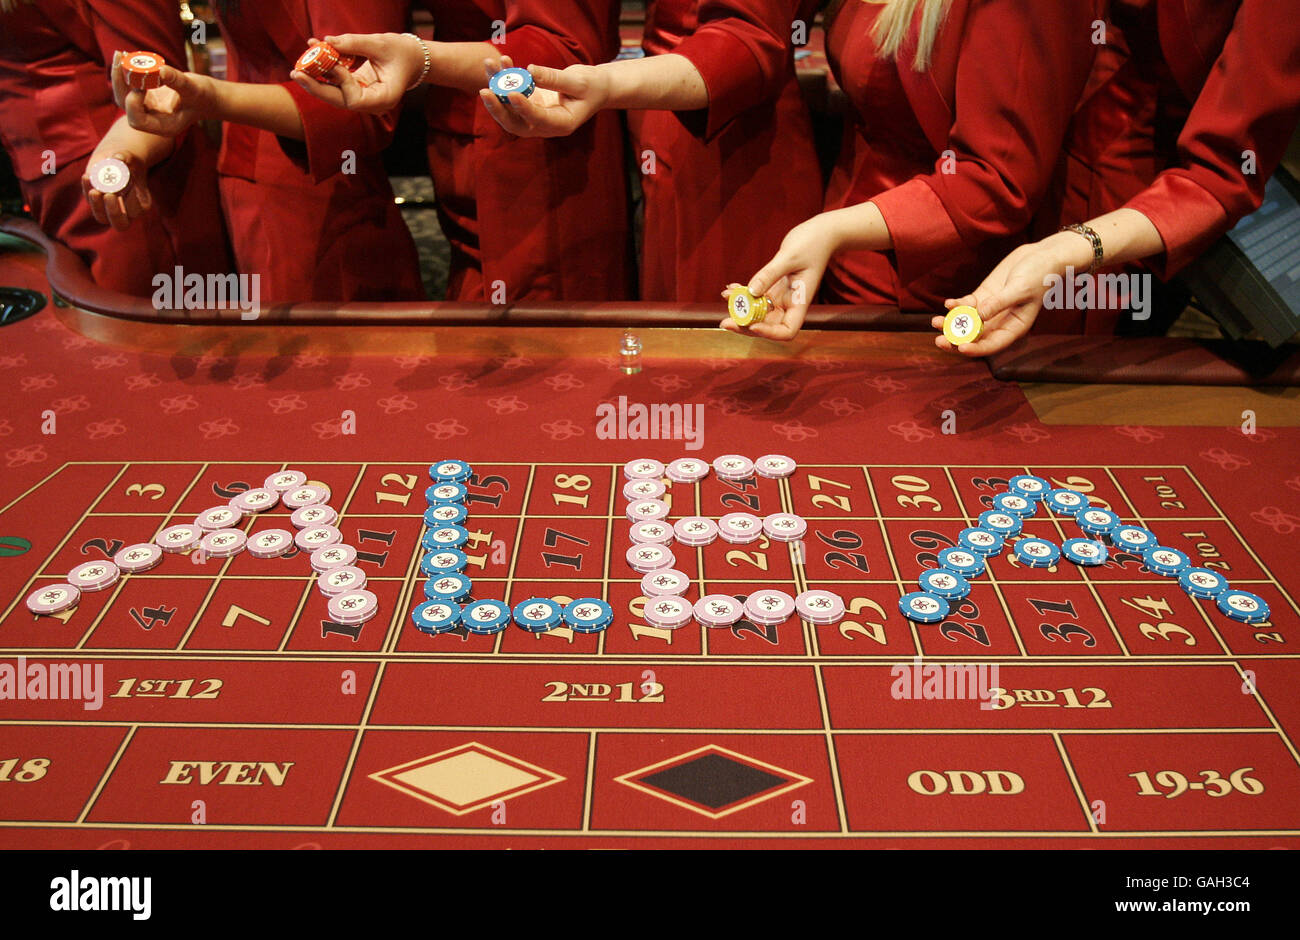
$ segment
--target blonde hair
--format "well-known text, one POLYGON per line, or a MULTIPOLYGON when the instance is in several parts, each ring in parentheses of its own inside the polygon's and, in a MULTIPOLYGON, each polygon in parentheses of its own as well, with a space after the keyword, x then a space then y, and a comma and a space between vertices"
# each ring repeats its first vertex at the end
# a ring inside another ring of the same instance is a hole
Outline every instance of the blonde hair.
POLYGON ((883 0, 883 8, 879 13, 872 29, 873 38, 879 51, 884 57, 895 58, 907 37, 917 7, 922 7, 920 27, 913 67, 915 71, 922 72, 928 68, 934 43, 948 11, 951 0, 883 0))

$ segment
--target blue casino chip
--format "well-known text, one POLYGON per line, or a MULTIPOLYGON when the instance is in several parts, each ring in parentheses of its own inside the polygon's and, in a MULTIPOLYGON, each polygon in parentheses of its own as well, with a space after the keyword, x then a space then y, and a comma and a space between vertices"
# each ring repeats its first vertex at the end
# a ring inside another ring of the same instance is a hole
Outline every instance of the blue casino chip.
POLYGON ((1073 517, 1089 507, 1090 501, 1087 496, 1075 490, 1067 488, 1057 488, 1049 491, 1044 502, 1056 514, 1073 517))
POLYGON ((536 633, 543 633, 560 626, 563 618, 561 605, 550 599, 533 597, 521 602, 514 607, 513 615, 516 625, 527 632, 536 633))
POLYGON ((903 595, 899 601, 899 608, 904 617, 919 623, 936 623, 942 621, 948 614, 950 608, 948 602, 944 598, 922 591, 918 591, 903 595))
POLYGON ((480 635, 491 635, 503 631, 511 622, 511 610, 503 601, 489 600, 480 600, 467 605, 462 611, 461 622, 468 632, 480 635))
POLYGON ((1223 592, 1215 599, 1217 608, 1226 616, 1236 621, 1249 624, 1263 623, 1269 619, 1270 607, 1264 599, 1253 593, 1236 589, 1230 589, 1223 592))
POLYGON ((1004 547, 1005 539, 1000 533, 979 527, 968 527, 959 533, 956 545, 969 551, 987 557, 995 556, 1001 553, 1004 547))
POLYGON ((1008 482, 1010 492, 1035 502, 1044 500, 1052 487, 1046 479, 1033 475, 1026 474, 1012 477, 1008 482))
POLYGON ((455 525, 444 525, 426 530, 421 537, 421 546, 428 551, 439 551, 445 549, 459 549, 469 540, 469 532, 463 527, 455 525))
POLYGON ((1148 549, 1158 545, 1158 538, 1154 533, 1147 529, 1135 526, 1120 526, 1111 533, 1111 540, 1113 545, 1118 548, 1141 556, 1148 549))
POLYGON ((1050 568, 1060 560, 1062 550, 1052 542, 1039 538, 1030 537, 1019 540, 1016 544, 1016 555, 1022 564, 1031 568, 1050 568))
POLYGON ((1185 553, 1162 545, 1155 545, 1142 553, 1143 562, 1152 573, 1162 576, 1176 578, 1184 571, 1191 567, 1190 559, 1185 553))
POLYGON ((436 483, 445 482, 466 483, 473 473, 472 467, 464 461, 452 459, 440 461, 431 465, 429 469, 429 476, 436 483))
POLYGON ((452 572, 446 572, 429 577, 424 583, 423 590, 426 598, 430 600, 443 600, 458 604, 462 604, 471 594, 473 586, 471 579, 463 574, 452 572))
POLYGON ((597 633, 607 628, 613 622, 613 608, 603 600, 592 598, 581 598, 573 601, 563 608, 562 616, 565 624, 577 633, 597 633))
POLYGON ((526 97, 531 97, 535 89, 534 78, 527 69, 516 67, 511 67, 496 72, 489 80, 488 89, 503 103, 508 103, 510 94, 518 92, 526 97))
POLYGON ((430 600, 417 606, 412 613, 412 620, 417 629, 427 634, 436 635, 452 631, 461 624, 462 611, 459 605, 445 600, 430 600))
POLYGON ((968 579, 977 577, 984 573, 986 565, 984 557, 965 548, 957 546, 941 550, 937 556, 939 566, 968 579))
POLYGON ((434 528, 445 525, 461 525, 468 517, 468 512, 463 505, 455 504, 448 505, 432 505, 424 512, 423 519, 425 525, 429 527, 434 528))
POLYGON ((1111 510, 1090 506, 1076 515, 1075 519, 1081 530, 1088 535, 1100 538, 1109 538, 1122 524, 1119 516, 1111 510))
POLYGON ((468 558, 463 552, 453 549, 438 549, 427 553, 422 558, 420 564, 421 573, 427 577, 431 577, 449 572, 462 572, 468 562, 468 558))
POLYGON ((958 600, 964 598, 970 593, 971 585, 962 577, 949 570, 942 569, 930 569, 922 573, 918 581, 922 592, 932 594, 946 600, 958 600))
POLYGON ((1068 560, 1076 565, 1092 567, 1104 564, 1108 556, 1108 551, 1106 545, 1098 540, 1086 538, 1072 538, 1065 541, 1061 547, 1061 553, 1068 560))
POLYGON ((1038 502, 1027 498, 1017 493, 1002 493, 992 498, 992 506, 994 510, 1018 516, 1022 519, 1033 517, 1037 512, 1038 502))
POLYGON ((1194 598, 1215 599, 1230 588, 1228 580, 1218 573, 1209 569, 1192 567, 1186 569, 1178 575, 1179 586, 1187 593, 1194 598))
POLYGON ((467 488, 462 482, 444 481, 434 483, 425 489, 426 504, 432 506, 455 505, 462 504, 467 494, 467 488))
POLYGON ((979 527, 998 533, 1005 538, 1009 538, 1019 535, 1023 527, 1023 518, 1016 514, 994 509, 990 509, 980 514, 978 518, 979 527))

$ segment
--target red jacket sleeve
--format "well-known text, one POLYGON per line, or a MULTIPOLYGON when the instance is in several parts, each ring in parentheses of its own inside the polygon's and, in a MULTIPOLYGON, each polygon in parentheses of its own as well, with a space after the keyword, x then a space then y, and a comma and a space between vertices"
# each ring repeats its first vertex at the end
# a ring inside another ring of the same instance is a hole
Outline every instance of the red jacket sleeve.
POLYGON ((599 64, 616 58, 619 48, 618 19, 621 5, 615 0, 528 0, 507 5, 505 42, 500 46, 502 54, 510 56, 517 66, 536 64, 561 69, 573 64, 599 64))
POLYGON ((184 42, 184 28, 180 17, 178 5, 147 0, 81 0, 85 17, 92 27, 104 62, 111 64, 115 51, 148 51, 161 54, 172 67, 184 69, 188 68, 184 42))
MULTIPOLYGON (((1013 235, 1025 230, 1050 181, 1071 115, 1088 77, 1095 51, 1089 27, 1096 10, 1090 0, 1058 0, 1050 17, 1043 14, 1041 0, 970 0, 963 21, 950 16, 938 36, 930 69, 939 69, 945 43, 957 43, 953 90, 953 119, 945 149, 952 152, 951 160, 941 154, 932 171, 873 198, 891 233, 900 279, 906 284, 947 259, 959 246, 973 249, 986 240, 1013 235)), ((910 57, 903 59, 899 70, 911 69, 910 57)))
POLYGON ((1164 171, 1152 184, 1125 205, 1146 215, 1159 231, 1167 250, 1163 256, 1146 261, 1162 279, 1171 276, 1205 250, 1211 243, 1261 204, 1265 185, 1279 163, 1300 117, 1300 19, 1267 0, 1243 0, 1223 47, 1193 105, 1177 143, 1177 166, 1164 171), (1243 170, 1247 150, 1254 155, 1254 173, 1247 174, 1243 170))
MULTIPOLYGON (((390 144, 396 126, 400 107, 381 115, 362 114, 336 107, 312 96, 291 80, 282 83, 292 96, 302 118, 310 172, 315 181, 320 182, 340 172, 342 166, 341 153, 349 150, 366 155, 378 153, 390 144)), ((357 2, 353 0, 308 0, 307 9, 310 31, 316 37, 346 33, 404 32, 408 15, 408 5, 404 2, 385 3, 357 2)))

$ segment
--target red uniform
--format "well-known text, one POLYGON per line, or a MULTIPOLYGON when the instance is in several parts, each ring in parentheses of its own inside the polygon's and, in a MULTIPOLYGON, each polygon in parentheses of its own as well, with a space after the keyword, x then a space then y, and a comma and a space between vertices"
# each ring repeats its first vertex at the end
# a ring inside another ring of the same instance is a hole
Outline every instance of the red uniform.
POLYGON ((794 73, 792 31, 797 18, 810 30, 817 3, 797 0, 650 0, 642 46, 649 55, 673 53, 689 58, 703 77, 709 93, 709 107, 702 112, 634 111, 627 113, 645 198, 640 298, 654 301, 715 302, 726 282, 746 279, 773 257, 787 231, 820 211, 823 187, 809 116, 794 73))
MULTIPOLYGON (((519 140, 500 128, 475 93, 433 85, 427 98, 428 152, 442 226, 453 248, 448 300, 512 302, 527 300, 619 300, 630 298, 632 281, 627 192, 621 119, 614 113, 599 115, 569 138, 519 140)), ((534 63, 555 68, 608 61, 616 55, 619 5, 615 0, 424 0, 434 17, 438 42, 492 42, 495 20, 507 26, 496 48, 522 68, 534 63)))
POLYGON ((151 170, 147 181, 155 206, 123 233, 94 220, 80 183, 92 153, 121 113, 113 101, 109 69, 114 51, 144 49, 161 53, 174 67, 185 65, 182 25, 175 4, 157 0, 47 0, 0 15, 0 137, 13 162, 25 199, 41 228, 83 257, 98 285, 140 296, 153 294, 152 277, 180 265, 188 272, 207 274, 231 270, 216 190, 215 151, 197 128, 178 141, 172 156, 151 170))
POLYGON ((424 298, 414 243, 398 209, 381 158, 396 125, 396 113, 377 116, 350 112, 312 97, 288 77, 310 38, 347 33, 401 32, 406 26, 405 3, 357 3, 346 0, 245 0, 228 11, 221 22, 229 53, 229 77, 232 81, 279 84, 288 89, 300 113, 305 131, 305 141, 288 140, 249 126, 227 124, 219 163, 222 200, 240 273, 261 275, 261 298, 274 302, 415 300, 424 298))
POLYGON ((1023 237, 1051 179, 1065 131, 1088 78, 1094 55, 1089 26, 1098 10, 1093 0, 1056 0, 1045 13, 1043 0, 953 0, 936 40, 927 72, 913 69, 918 12, 909 39, 895 60, 879 56, 871 32, 879 5, 846 1, 828 27, 827 54, 853 109, 826 196, 827 210, 873 201, 882 213, 895 246, 891 252, 848 252, 833 257, 824 281, 824 294, 829 302, 896 303, 904 310, 941 310, 943 299, 970 291, 1023 237))

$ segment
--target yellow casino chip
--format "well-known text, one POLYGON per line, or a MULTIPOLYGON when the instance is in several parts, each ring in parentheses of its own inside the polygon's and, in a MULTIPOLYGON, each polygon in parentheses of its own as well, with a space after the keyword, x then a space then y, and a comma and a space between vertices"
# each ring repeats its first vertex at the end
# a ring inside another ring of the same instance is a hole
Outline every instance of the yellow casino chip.
POLYGON ((943 329, 944 336, 954 345, 959 346, 975 341, 982 334, 983 322, 977 310, 973 306, 962 305, 953 308, 947 314, 944 320, 943 329))
POLYGON ((728 298, 728 311, 732 320, 741 327, 747 327, 764 319, 769 309, 769 300, 765 297, 754 297, 746 287, 740 287, 731 291, 728 298))

